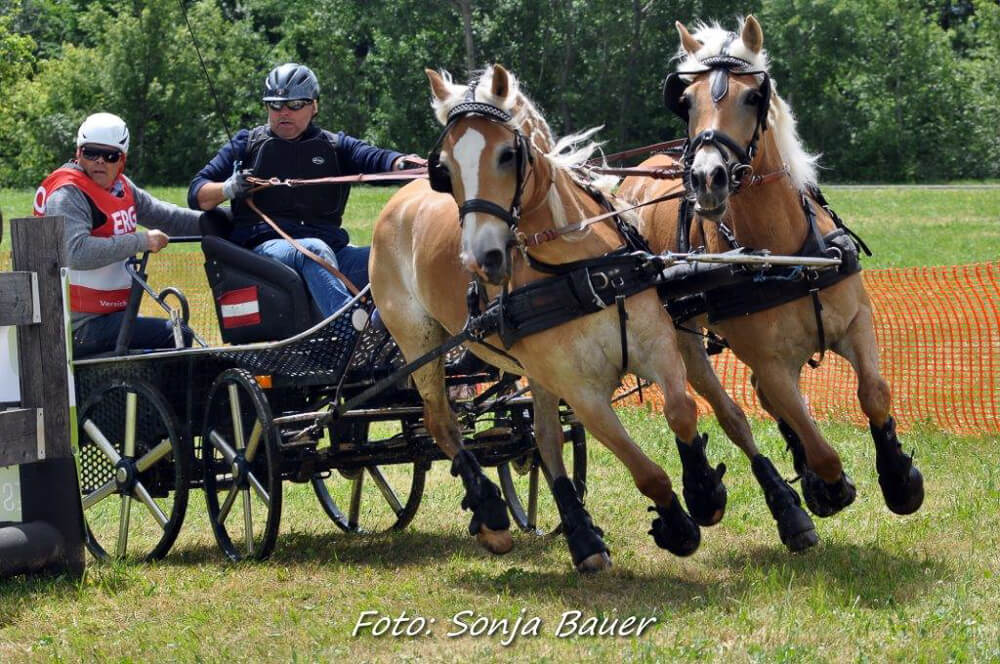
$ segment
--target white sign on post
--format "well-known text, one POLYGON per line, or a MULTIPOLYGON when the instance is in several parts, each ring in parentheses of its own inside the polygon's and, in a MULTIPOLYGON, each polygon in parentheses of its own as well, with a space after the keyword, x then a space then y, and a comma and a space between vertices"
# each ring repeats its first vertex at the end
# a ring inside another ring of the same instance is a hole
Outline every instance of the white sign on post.
POLYGON ((16 326, 0 326, 0 403, 20 403, 19 372, 18 364, 16 326))
POLYGON ((18 523, 22 522, 22 511, 19 466, 12 466, 0 467, 0 522, 13 522, 18 523))

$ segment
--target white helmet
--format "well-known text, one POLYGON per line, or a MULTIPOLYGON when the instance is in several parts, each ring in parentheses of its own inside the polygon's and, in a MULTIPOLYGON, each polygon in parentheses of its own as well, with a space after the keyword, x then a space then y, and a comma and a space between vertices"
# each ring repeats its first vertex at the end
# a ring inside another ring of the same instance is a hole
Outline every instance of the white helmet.
POLYGON ((118 116, 110 113, 100 112, 88 116, 81 125, 78 131, 76 142, 77 147, 87 144, 97 144, 115 147, 119 148, 123 153, 128 153, 130 135, 126 123, 118 116))

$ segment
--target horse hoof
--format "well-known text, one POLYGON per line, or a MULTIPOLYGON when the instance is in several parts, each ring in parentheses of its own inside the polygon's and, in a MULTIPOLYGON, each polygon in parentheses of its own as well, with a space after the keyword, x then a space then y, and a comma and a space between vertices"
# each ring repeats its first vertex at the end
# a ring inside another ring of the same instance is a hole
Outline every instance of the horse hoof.
POLYGON ((576 565, 577 570, 581 573, 594 573, 609 570, 612 566, 611 558, 607 552, 601 552, 590 556, 576 565))
POLYGON ((491 530, 485 526, 480 526, 480 530, 477 536, 477 542, 487 550, 494 554, 501 555, 508 553, 513 547, 513 539, 509 530, 497 531, 491 530))
POLYGON ((683 493, 685 502, 691 516, 698 525, 706 527, 712 526, 720 522, 724 515, 727 502, 727 490, 721 479, 725 469, 724 464, 720 464, 716 470, 710 471, 710 475, 703 478, 705 481, 689 485, 686 481, 683 493))
POLYGON ((911 465, 905 478, 889 473, 879 474, 879 482, 886 505, 893 512, 899 515, 906 515, 914 513, 921 507, 924 497, 923 479, 922 475, 916 467, 911 465))
POLYGON ((659 547, 667 550, 680 557, 685 557, 691 555, 698 549, 701 539, 700 529, 697 523, 683 510, 675 494, 669 507, 654 506, 649 509, 658 513, 659 517, 652 522, 652 527, 648 532, 659 547))
POLYGON ((778 520, 778 526, 779 536, 783 544, 793 553, 801 552, 817 544, 819 539, 811 518, 799 506, 784 512, 778 520))
POLYGON ((806 503, 812 513, 822 518, 831 516, 853 503, 856 497, 856 489, 852 481, 846 473, 842 473, 841 479, 831 484, 827 484, 817 475, 808 469, 802 477, 802 492, 806 503))

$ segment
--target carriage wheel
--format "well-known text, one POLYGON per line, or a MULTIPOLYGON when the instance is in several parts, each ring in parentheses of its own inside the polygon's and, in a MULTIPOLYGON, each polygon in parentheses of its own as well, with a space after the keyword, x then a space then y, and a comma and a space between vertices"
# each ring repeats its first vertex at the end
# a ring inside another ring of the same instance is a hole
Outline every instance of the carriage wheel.
MULTIPOLYGON (((500 485, 514 522, 523 530, 540 535, 560 533, 561 521, 549 487, 550 476, 544 467, 537 449, 533 449, 523 457, 497 466, 500 485)), ((585 430, 581 424, 574 422, 564 434, 566 441, 563 447, 563 459, 582 501, 586 490, 586 478, 587 462, 585 430)))
MULTIPOLYGON (((327 473, 318 474, 312 478, 311 483, 322 507, 331 520, 345 532, 359 534, 370 534, 405 528, 413 520, 421 501, 425 484, 426 464, 419 462, 378 466, 374 465, 348 470, 334 469, 327 473)), ((367 437, 367 422, 360 429, 361 436, 367 437)))
POLYGON ((96 558, 104 560, 113 558, 151 560, 162 558, 175 541, 185 516, 190 480, 190 448, 184 445, 177 420, 166 400, 154 386, 142 380, 115 380, 104 385, 88 397, 80 412, 80 459, 82 500, 85 522, 85 545, 96 558))
POLYGON ((205 413, 202 443, 202 459, 207 507, 211 526, 217 542, 225 554, 233 561, 248 559, 262 560, 269 556, 275 545, 280 521, 282 500, 279 449, 279 438, 265 394, 249 372, 241 369, 227 369, 217 378, 210 390, 205 413))

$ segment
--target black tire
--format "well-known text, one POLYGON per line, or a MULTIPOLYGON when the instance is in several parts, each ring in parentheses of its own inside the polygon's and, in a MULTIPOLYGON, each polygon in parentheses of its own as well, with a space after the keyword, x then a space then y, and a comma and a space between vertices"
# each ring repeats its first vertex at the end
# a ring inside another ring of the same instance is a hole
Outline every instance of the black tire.
MULTIPOLYGON (((355 534, 370 534, 403 529, 413 520, 422 499, 426 474, 426 465, 420 462, 378 466, 370 466, 349 470, 334 469, 326 473, 318 474, 311 479, 312 486, 323 509, 333 522, 344 532, 355 534)), ((358 433, 366 437, 368 426, 364 423, 358 433)))
MULTIPOLYGON (((551 477, 541 462, 538 450, 534 449, 522 458, 513 462, 506 462, 498 465, 497 470, 501 488, 513 520, 523 531, 541 535, 561 533, 561 520, 549 488, 551 477)), ((582 501, 586 492, 587 455, 585 430, 581 424, 574 422, 564 433, 566 441, 563 448, 564 461, 582 501)))
POLYGON ((185 518, 190 480, 190 445, 185 444, 177 418, 159 390, 150 383, 136 379, 111 380, 88 396, 79 413, 81 490, 85 524, 85 546, 99 560, 120 559, 155 560, 164 557, 175 541, 185 518))
POLYGON ((206 404, 201 451, 205 494, 210 523, 217 542, 227 557, 234 561, 266 559, 274 549, 280 524, 282 501, 279 449, 279 434, 274 427, 272 413, 265 394, 250 373, 242 369, 227 369, 213 382, 206 404), (235 506, 243 518, 230 518, 235 506))

